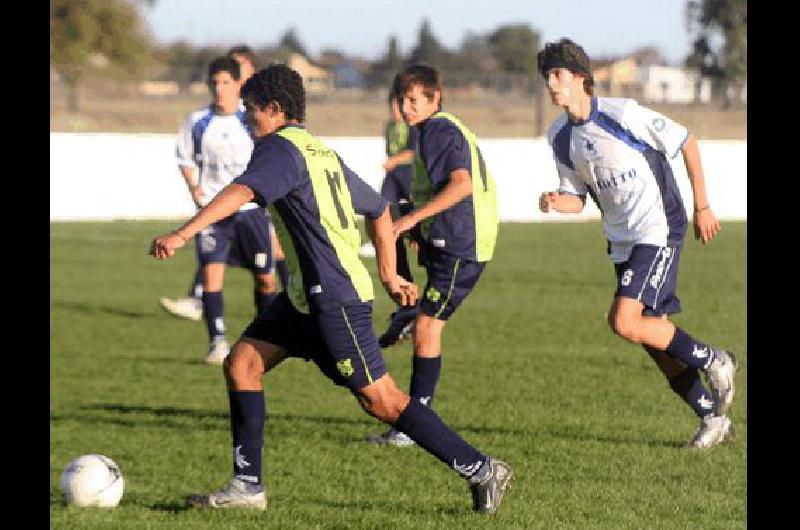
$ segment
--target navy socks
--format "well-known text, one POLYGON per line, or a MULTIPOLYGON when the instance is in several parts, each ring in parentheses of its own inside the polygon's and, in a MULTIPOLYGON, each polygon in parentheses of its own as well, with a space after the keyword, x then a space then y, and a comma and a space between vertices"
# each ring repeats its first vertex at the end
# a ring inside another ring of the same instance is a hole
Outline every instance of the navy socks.
POLYGON ((425 406, 432 407, 432 401, 436 386, 440 375, 441 367, 441 356, 430 358, 421 357, 413 355, 413 368, 409 393, 413 400, 417 400, 425 406))
POLYGON ((288 270, 285 259, 277 259, 275 265, 275 267, 282 286, 282 290, 287 290, 288 284, 289 275, 288 270))
POLYGON ((233 447, 233 469, 234 477, 249 484, 262 485, 262 455, 264 426, 266 419, 266 413, 265 400, 263 391, 229 391, 230 412, 233 447))
POLYGON ((688 367, 677 376, 669 380, 669 384, 673 391, 679 396, 690 406, 697 416, 702 417, 712 413, 714 405, 714 400, 711 394, 703 385, 698 370, 694 368, 688 367))
POLYGON ((203 271, 202 267, 198 267, 191 287, 190 286, 189 296, 194 298, 201 299, 203 292, 203 271))
POLYGON ((670 356, 681 361, 691 367, 706 371, 713 360, 715 355, 713 348, 706 344, 697 341, 682 330, 676 326, 675 333, 670 343, 665 350, 670 356))
POLYGON ((463 478, 468 478, 476 474, 488 457, 481 453, 465 441, 456 433, 448 427, 434 411, 412 398, 408 405, 403 411, 394 425, 397 429, 411 437, 416 443, 441 461, 458 472, 463 478))
POLYGON ((223 300, 223 294, 221 291, 211 292, 205 291, 202 296, 204 317, 206 322, 210 341, 213 341, 216 336, 225 336, 225 328, 223 316, 223 311, 224 307, 223 300))

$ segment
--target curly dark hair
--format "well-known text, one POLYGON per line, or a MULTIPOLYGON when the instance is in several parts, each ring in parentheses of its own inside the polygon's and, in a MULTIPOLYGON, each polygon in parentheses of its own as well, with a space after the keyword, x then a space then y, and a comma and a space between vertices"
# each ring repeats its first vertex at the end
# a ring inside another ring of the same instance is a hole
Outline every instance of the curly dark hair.
POLYGON ((588 56, 582 47, 571 40, 567 38, 563 38, 558 41, 553 43, 546 43, 544 47, 537 55, 537 67, 541 75, 546 79, 547 71, 553 68, 565 68, 575 74, 583 75, 584 79, 584 88, 588 95, 593 95, 594 80, 591 71, 591 64, 588 56))
POLYGON ((261 70, 248 79, 242 88, 241 93, 241 98, 263 109, 271 103, 278 103, 288 120, 304 121, 305 113, 305 94, 302 77, 294 70, 283 64, 273 64, 261 70))

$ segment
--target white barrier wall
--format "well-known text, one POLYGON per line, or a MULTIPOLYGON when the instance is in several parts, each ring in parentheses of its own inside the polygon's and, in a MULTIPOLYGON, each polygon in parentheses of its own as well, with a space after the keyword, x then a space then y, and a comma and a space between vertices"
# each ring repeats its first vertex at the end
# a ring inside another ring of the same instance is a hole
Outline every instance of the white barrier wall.
MULTIPOLYGON (((159 134, 94 134, 50 133, 50 221, 181 218, 193 215, 195 209, 175 163, 175 136, 159 134)), ((479 143, 487 165, 496 181, 500 219, 504 221, 527 221, 599 218, 599 212, 590 199, 581 215, 541 214, 537 206, 539 194, 557 187, 558 179, 551 153, 544 138, 522 138, 518 139, 481 139, 479 143)), ((707 192, 715 212, 721 219, 747 219, 747 141, 700 141, 700 150, 705 172, 707 192)), ((383 178, 384 142, 382 138, 322 137, 323 141, 336 150, 350 167, 377 190, 383 178)), ((692 211, 693 199, 681 156, 672 163, 688 212, 692 211)))

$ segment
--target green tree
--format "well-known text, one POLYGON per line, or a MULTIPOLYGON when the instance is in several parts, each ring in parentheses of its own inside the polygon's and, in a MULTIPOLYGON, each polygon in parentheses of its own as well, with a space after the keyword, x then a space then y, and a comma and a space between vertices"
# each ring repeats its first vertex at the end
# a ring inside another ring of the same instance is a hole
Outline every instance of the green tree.
POLYGON ((688 0, 686 12, 687 26, 693 36, 692 51, 685 61, 685 65, 699 68, 702 74, 712 77, 715 82, 717 92, 722 94, 726 108, 730 105, 734 97, 738 96, 746 81, 747 69, 747 0, 688 0))
POLYGON ((124 0, 50 0, 50 58, 52 67, 58 72, 67 86, 68 109, 73 113, 79 110, 79 85, 93 69, 107 66, 117 67, 127 75, 136 75, 149 63, 150 39, 146 32, 137 6, 124 0))
POLYGON ((424 64, 441 70, 445 66, 448 56, 448 52, 441 44, 432 31, 428 20, 424 19, 419 30, 417 46, 412 50, 408 60, 408 64, 424 64))
POLYGON ((391 35, 389 38, 386 52, 379 60, 372 64, 368 78, 368 81, 371 86, 389 87, 395 75, 401 71, 403 67, 403 59, 399 47, 398 40, 396 35, 391 35))
POLYGON ((500 69, 508 73, 521 74, 532 77, 536 75, 536 57, 540 44, 540 35, 527 24, 502 25, 489 35, 489 42, 494 56, 499 63, 500 69))

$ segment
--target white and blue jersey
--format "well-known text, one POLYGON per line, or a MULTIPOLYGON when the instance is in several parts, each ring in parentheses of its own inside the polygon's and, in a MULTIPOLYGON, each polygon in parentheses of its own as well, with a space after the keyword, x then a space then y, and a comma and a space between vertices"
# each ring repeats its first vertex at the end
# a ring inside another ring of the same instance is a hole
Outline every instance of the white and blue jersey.
MULTIPOLYGON (((251 157, 254 144, 245 122, 243 106, 240 102, 239 108, 235 114, 223 115, 215 114, 211 105, 192 113, 178 134, 176 152, 178 165, 191 167, 200 170, 198 183, 203 193, 203 205, 207 204, 218 193, 244 171, 251 157)), ((240 211, 258 208, 256 204, 251 202, 241 206, 240 211)))
POLYGON ((590 118, 580 123, 572 123, 564 112, 550 127, 547 137, 553 151, 560 180, 559 192, 568 193, 584 197, 589 193, 601 210, 605 235, 608 240, 610 258, 616 264, 627 260, 634 245, 676 246, 681 244, 686 232, 688 221, 680 193, 667 157, 671 159, 677 156, 688 136, 687 129, 666 117, 641 106, 633 99, 592 97, 590 118))

